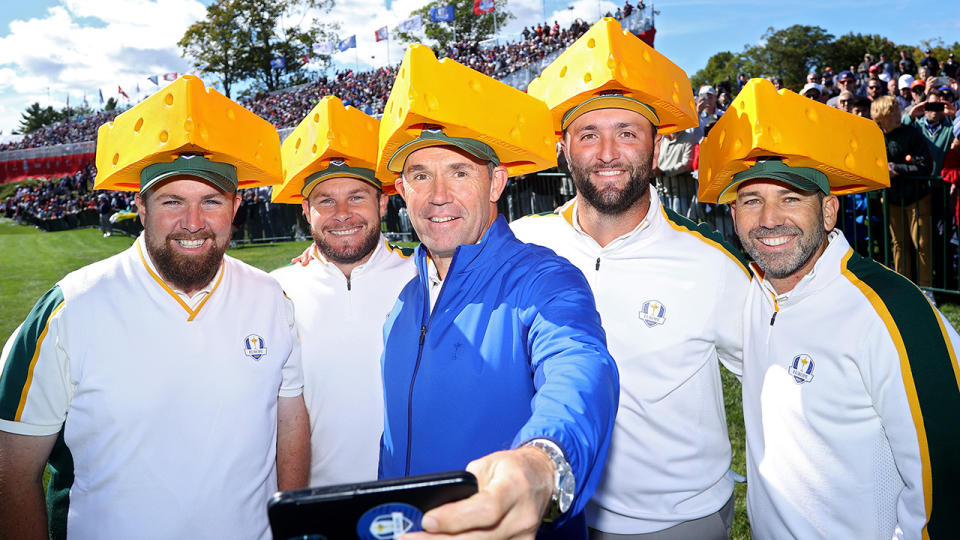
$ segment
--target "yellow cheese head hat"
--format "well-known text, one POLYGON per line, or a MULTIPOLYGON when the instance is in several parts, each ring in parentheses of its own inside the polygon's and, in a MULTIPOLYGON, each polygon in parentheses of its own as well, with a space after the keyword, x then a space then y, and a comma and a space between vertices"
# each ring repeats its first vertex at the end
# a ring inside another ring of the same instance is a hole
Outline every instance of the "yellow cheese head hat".
POLYGON ((279 136, 274 126, 211 88, 205 88, 202 81, 195 76, 185 75, 99 128, 97 141, 95 189, 144 191, 165 178, 177 175, 197 176, 213 183, 226 191, 281 183, 281 169, 279 136))
POLYGON ((281 147, 283 170, 283 184, 273 188, 272 202, 299 203, 321 182, 336 177, 354 178, 367 182, 380 190, 383 186, 375 174, 379 125, 378 121, 355 108, 344 105, 338 97, 328 96, 323 98, 286 138, 281 147))
POLYGON ((663 135, 698 126, 699 122, 689 78, 683 70, 630 32, 622 30, 619 23, 613 18, 605 17, 595 24, 573 44, 557 57, 528 87, 529 94, 545 102, 550 109, 554 119, 554 131, 558 134, 581 115, 601 108, 620 108, 636 112, 649 120, 663 135))
POLYGON ((758 178, 769 178, 786 182, 804 190, 818 190, 840 195, 889 187, 889 175, 883 134, 875 122, 828 106, 785 89, 778 92, 770 81, 757 78, 750 80, 701 144, 698 199, 704 202, 728 203, 736 199, 738 186, 745 181, 758 178))
POLYGON ((511 177, 556 166, 556 152, 550 113, 543 102, 505 84, 449 59, 438 61, 430 49, 422 45, 411 45, 407 50, 398 72, 380 124, 377 176, 392 183, 401 171, 407 157, 412 151, 431 146, 455 146, 482 160, 504 166, 511 177))

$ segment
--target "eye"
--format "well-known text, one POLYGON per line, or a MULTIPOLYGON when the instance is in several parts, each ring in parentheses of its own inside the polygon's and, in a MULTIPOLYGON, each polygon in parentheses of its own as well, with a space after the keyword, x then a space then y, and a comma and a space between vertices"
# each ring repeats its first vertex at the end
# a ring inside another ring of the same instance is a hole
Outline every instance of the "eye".
POLYGON ((596 139, 597 137, 596 133, 592 133, 588 132, 589 133, 585 133, 580 136, 580 141, 584 141, 586 142, 591 141, 596 139))
POLYGON ((755 198, 747 198, 737 203, 739 207, 740 206, 755 206, 760 204, 760 203, 759 199, 755 198))
POLYGON ((783 199, 783 202, 791 204, 796 203, 800 201, 799 197, 792 196, 788 196, 783 199))
POLYGON ((631 131, 625 131, 620 133, 620 136, 624 138, 636 138, 636 133, 635 133, 631 131))
POLYGON ((172 208, 181 205, 180 201, 173 199, 169 199, 161 203, 162 205, 163 206, 172 208))

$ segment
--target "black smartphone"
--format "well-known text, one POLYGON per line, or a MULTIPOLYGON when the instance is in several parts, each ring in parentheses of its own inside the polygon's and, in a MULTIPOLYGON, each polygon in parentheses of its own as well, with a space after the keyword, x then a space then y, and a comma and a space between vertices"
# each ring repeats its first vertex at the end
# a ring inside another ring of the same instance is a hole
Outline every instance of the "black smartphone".
POLYGON ((944 102, 926 102, 924 105, 924 111, 937 112, 944 112, 944 102))
POLYGON ((477 480, 471 473, 464 471, 450 472, 362 483, 303 489, 276 493, 268 503, 268 515, 274 540, 388 540, 407 532, 421 531, 420 523, 424 513, 438 506, 466 498, 477 492, 477 480))

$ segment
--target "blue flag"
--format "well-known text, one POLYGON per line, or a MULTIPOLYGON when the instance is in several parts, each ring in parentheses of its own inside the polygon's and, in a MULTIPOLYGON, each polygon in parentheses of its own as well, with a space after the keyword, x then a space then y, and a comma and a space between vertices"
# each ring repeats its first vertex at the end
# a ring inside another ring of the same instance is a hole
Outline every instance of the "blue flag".
POLYGON ((102 89, 98 89, 99 95, 99 102, 101 105, 104 104, 104 100, 102 92, 102 89))
POLYGON ((271 60, 270 64, 273 69, 283 69, 285 66, 285 60, 283 57, 279 57, 272 60, 271 60))
POLYGON ((350 37, 340 41, 337 46, 340 51, 345 51, 352 48, 356 48, 356 34, 350 37))
POLYGON ((433 22, 454 22, 455 18, 455 5, 445 5, 430 9, 430 17, 433 22))
POLYGON ((399 23, 398 28, 401 32, 415 32, 421 30, 422 26, 422 20, 420 15, 416 15, 406 20, 399 23))
POLYGON ((147 77, 156 87, 158 84, 158 79, 159 81, 158 75, 154 75, 147 77))

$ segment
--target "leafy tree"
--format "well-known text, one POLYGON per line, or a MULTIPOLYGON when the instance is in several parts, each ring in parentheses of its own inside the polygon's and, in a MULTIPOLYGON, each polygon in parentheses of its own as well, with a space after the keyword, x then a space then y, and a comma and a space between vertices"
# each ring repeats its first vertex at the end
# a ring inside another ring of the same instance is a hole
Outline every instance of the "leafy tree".
MULTIPOLYGON (((508 21, 516 17, 507 10, 507 0, 495 0, 495 8, 493 12, 481 15, 474 14, 473 7, 473 0, 432 0, 424 6, 411 12, 410 17, 420 15, 423 25, 423 32, 430 44, 438 49, 444 49, 450 44, 454 42, 454 29, 457 42, 466 41, 483 41, 493 36, 495 29, 494 19, 496 16, 496 29, 502 29, 508 21), (433 22, 430 18, 430 9, 451 4, 455 6, 455 19, 454 23, 442 22, 433 22)), ((423 41, 417 34, 402 32, 395 28, 392 34, 403 43, 415 43, 423 41)))
POLYGON ((27 107, 21 115, 20 126, 14 133, 27 134, 57 122, 64 118, 64 113, 56 110, 51 106, 44 108, 40 106, 38 102, 27 107))
POLYGON ((824 62, 834 37, 823 28, 818 26, 794 25, 777 31, 770 27, 762 37, 762 44, 748 47, 742 54, 745 70, 755 76, 774 76, 782 79, 786 87, 799 89, 805 83, 807 74, 819 67, 826 66, 824 62))
POLYGON ((107 100, 104 106, 104 111, 113 111, 117 109, 118 103, 116 98, 110 96, 107 100))
POLYGON ((703 85, 715 85, 722 81, 735 81, 737 76, 742 70, 744 62, 743 58, 738 54, 727 51, 723 51, 715 54, 709 59, 705 67, 694 74, 691 80, 694 90, 703 85))
MULTIPOLYGON (((191 25, 178 43, 183 56, 190 59, 199 71, 217 76, 226 96, 230 96, 232 87, 237 83, 251 79, 258 87, 271 91, 283 86, 293 75, 303 69, 302 56, 313 56, 312 46, 322 39, 333 39, 336 25, 320 22, 315 16, 308 24, 304 24, 311 15, 328 11, 333 5, 334 0, 220 0, 208 6, 206 18, 191 25), (281 57, 284 63, 283 68, 274 68, 270 62, 281 57)), ((330 57, 321 57, 321 61, 328 61, 330 57)))
POLYGON ((865 54, 871 54, 875 62, 879 61, 879 54, 883 52, 890 61, 896 66, 899 59, 899 47, 885 37, 877 34, 868 35, 849 33, 839 37, 830 45, 824 58, 825 66, 831 66, 836 74, 853 66, 857 67, 863 60, 865 54))

